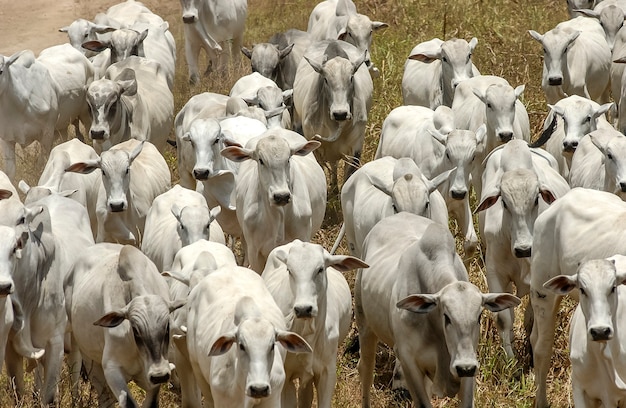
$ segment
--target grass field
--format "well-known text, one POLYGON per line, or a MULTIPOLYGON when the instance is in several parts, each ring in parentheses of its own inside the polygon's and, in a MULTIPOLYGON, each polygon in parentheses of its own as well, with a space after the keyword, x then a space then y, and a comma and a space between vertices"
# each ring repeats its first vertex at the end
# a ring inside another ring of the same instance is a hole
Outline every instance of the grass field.
MULTIPOLYGON (((383 120, 390 111, 401 104, 400 86, 404 62, 408 53, 417 43, 437 37, 444 39, 477 37, 479 42, 472 59, 483 74, 497 75, 506 78, 513 87, 525 83, 526 88, 522 99, 529 113, 533 135, 539 134, 547 109, 541 88, 542 47, 526 33, 530 28, 543 33, 567 17, 565 1, 561 0, 355 0, 359 12, 368 15, 371 19, 388 23, 390 27, 375 34, 371 58, 381 70, 381 77, 375 80, 374 101, 370 114, 363 156, 365 162, 373 158, 383 120)), ((482 325, 482 334, 479 348, 481 368, 476 380, 475 407, 529 407, 533 405, 534 389, 533 377, 526 367, 528 362, 524 331, 519 322, 524 309, 518 308, 515 347, 520 356, 519 361, 508 361, 500 345, 493 316, 485 316, 482 325)), ((216 72, 193 88, 188 85, 178 1, 148 2, 155 12, 166 18, 177 41, 178 57, 175 91, 175 107, 177 112, 191 96, 204 91, 227 93, 236 79, 250 72, 246 58, 226 72, 216 72)), ((265 42, 273 33, 292 28, 306 29, 308 15, 317 2, 304 0, 249 0, 249 13, 244 43, 249 47, 256 42, 265 42)), ((549 381, 549 395, 554 407, 570 407, 569 367, 566 332, 572 303, 567 302, 557 321, 557 346, 549 381)), ((360 407, 360 385, 356 367, 359 354, 343 353, 339 360, 335 407, 360 407)), ((373 396, 374 407, 403 407, 411 404, 395 400, 389 389, 393 359, 388 350, 380 346, 373 396)), ((341 224, 340 207, 337 198, 330 198, 324 229, 315 236, 315 241, 330 249, 341 224)), ((33 168, 34 151, 27 149, 20 154, 17 173, 33 186, 42 170, 33 168)), ((95 405, 96 401, 88 386, 83 386, 83 401, 73 406, 69 397, 69 384, 64 373, 60 389, 62 407, 95 405)), ((486 291, 482 260, 479 253, 471 262, 470 275, 473 282, 486 291)), ((165 391, 161 397, 162 406, 179 406, 180 401, 175 394, 165 391)), ((0 396, 0 406, 7 406, 12 399, 7 382, 5 377, 0 396)), ((165 154, 172 169, 173 181, 177 179, 174 149, 165 154)), ((438 399, 433 402, 436 407, 456 406, 456 400, 438 399)), ((33 399, 28 396, 20 406, 34 406, 33 399)), ((353 285, 354 275, 349 274, 347 279, 353 285)), ((28 376, 29 386, 33 384, 32 376, 28 376)), ((346 253, 346 247, 341 247, 340 252, 346 253)))

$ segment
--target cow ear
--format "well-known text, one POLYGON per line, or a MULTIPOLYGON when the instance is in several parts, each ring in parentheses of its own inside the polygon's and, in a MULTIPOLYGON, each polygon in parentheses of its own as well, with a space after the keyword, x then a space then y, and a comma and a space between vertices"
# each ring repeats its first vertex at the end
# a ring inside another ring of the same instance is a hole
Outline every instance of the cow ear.
POLYGON ((416 313, 428 313, 435 309, 438 303, 439 296, 435 294, 413 294, 397 302, 396 307, 410 311, 416 313))
POLYGON ((110 47, 110 43, 108 42, 96 40, 91 40, 93 41, 88 41, 81 44, 82 48, 83 48, 90 51, 97 52, 101 52, 110 47))
POLYGON ((73 172, 83 174, 89 174, 99 168, 100 168, 100 159, 95 159, 97 160, 92 160, 85 162, 74 163, 65 169, 65 172, 73 172))
POLYGON ((241 147, 235 146, 230 146, 221 150, 220 154, 224 157, 230 160, 237 162, 241 162, 252 158, 252 151, 241 147))
POLYGON ((565 295, 567 294, 577 287, 577 275, 572 276, 568 275, 559 275, 544 283, 543 287, 558 295, 565 295))
POLYGON ((525 85, 518 85, 514 90, 514 94, 515 92, 516 99, 519 99, 520 97, 523 93, 525 89, 525 85))
POLYGON ((447 135, 443 134, 437 130, 435 129, 428 129, 428 131, 433 138, 438 142, 444 146, 446 145, 447 139, 447 135))
POLYGON ((241 144, 236 141, 231 131, 227 130, 222 130, 220 134, 220 136, 222 139, 223 145, 229 147, 234 146, 242 148, 244 147, 241 144))
POLYGON ((485 308, 493 312, 498 312, 514 307, 518 306, 521 302, 519 298, 511 294, 505 293, 489 293, 481 295, 483 299, 482 303, 485 308))
POLYGON ((297 334, 292 332, 282 331, 278 331, 276 334, 276 341, 284 347, 288 351, 294 353, 311 353, 312 349, 308 343, 302 337, 297 334))
POLYGON ((489 104, 489 102, 486 98, 486 96, 481 90, 476 88, 472 88, 472 90, 473 94, 481 100, 485 105, 489 104))
POLYGON ((249 59, 253 58, 252 57, 252 50, 249 49, 245 47, 241 47, 241 51, 243 55, 244 55, 249 59))
POLYGON ((135 78, 130 79, 118 80, 117 81, 120 86, 121 86, 123 95, 128 96, 132 96, 136 95, 137 91, 137 82, 135 78))
POLYGON ((589 9, 573 9, 572 11, 581 13, 588 17, 599 19, 600 19, 600 13, 599 13, 596 11, 589 9))
POLYGON ((306 56, 302 57, 305 59, 314 70, 316 72, 321 75, 322 75, 323 67, 323 65, 317 62, 310 59, 306 56))
POLYGON ((27 195, 31 188, 24 180, 20 180, 18 184, 18 187, 23 194, 27 195))
POLYGON ((142 43, 146 38, 148 34, 148 29, 147 29, 140 33, 139 32, 138 43, 142 43))
POLYGON ((212 345, 208 355, 209 357, 222 355, 228 351, 236 340, 235 334, 227 334, 229 335, 224 335, 218 338, 212 345))
POLYGON ((591 132, 588 136, 593 145, 604 154, 606 155, 607 151, 607 147, 609 142, 613 137, 605 132, 591 132))
POLYGON ((69 190, 65 190, 58 192, 58 196, 59 195, 63 197, 69 197, 76 193, 79 190, 77 189, 67 189, 69 190))
POLYGON ((564 113, 565 113, 563 107, 558 105, 554 105, 548 104, 548 107, 557 115, 563 117, 564 113))
MULTIPOLYGON (((13 194, 11 191, 4 189, 0 189, 0 200, 6 199, 10 198, 13 194)), ((21 183, 23 180, 20 182, 21 183)))
POLYGON ((292 51, 294 47, 295 43, 291 43, 286 47, 281 50, 279 50, 279 59, 283 59, 289 55, 292 51))
POLYGON ((66 27, 63 27, 58 30, 59 32, 63 32, 67 33, 69 30, 69 26, 64 26, 66 27))
POLYGON ((187 301, 186 297, 185 299, 179 299, 171 301, 168 304, 168 308, 170 313, 186 305, 187 301))
POLYGON ((477 146, 481 146, 486 138, 487 130, 486 124, 483 123, 475 132, 476 136, 476 142, 477 146))
POLYGON ((483 199, 479 205, 474 212, 474 214, 487 209, 493 206, 497 202, 500 197, 500 193, 498 192, 483 199))
POLYGON ((220 205, 217 205, 217 206, 211 209, 210 210, 209 212, 210 216, 210 222, 213 222, 221 212, 222 209, 220 205))
POLYGON ((435 50, 425 50, 419 53, 410 55, 407 59, 418 61, 424 63, 432 63, 433 61, 441 59, 442 55, 441 54, 441 48, 435 50))
POLYGON ((557 198, 553 193, 552 191, 545 187, 541 187, 543 188, 540 188, 540 194, 544 202, 548 204, 552 204, 557 198))
POLYGON ((375 31, 389 27, 389 26, 387 23, 375 21, 374 23, 373 21, 371 26, 373 31, 375 31))
POLYGON ((141 152, 144 146, 145 140, 143 141, 141 141, 133 150, 130 154, 129 157, 129 164, 133 164, 132 163, 138 156, 141 152))
POLYGON ((305 143, 291 148, 292 155, 304 156, 310 153, 319 147, 320 147, 321 143, 318 141, 309 141, 305 143))
POLYGON ((542 35, 537 32, 533 30, 529 30, 528 32, 532 38, 541 43, 543 39, 543 35, 542 35))
POLYGON ((163 271, 161 274, 162 276, 171 278, 182 283, 187 286, 189 286, 190 281, 189 276, 188 276, 184 274, 179 271, 163 271))
POLYGON ((614 103, 615 102, 611 102, 602 105, 596 110, 594 111, 592 115, 593 119, 595 119, 603 115, 607 112, 613 107, 614 103))
POLYGON ((32 208, 24 207, 23 210, 23 221, 21 218, 23 224, 28 225, 40 214, 44 211, 44 207, 41 205, 37 205, 39 206, 33 206, 32 208))
POLYGON ((283 102, 286 106, 291 106, 293 95, 293 89, 289 89, 287 90, 282 92, 283 102))
POLYGON ((93 323, 93 325, 111 328, 119 326, 126 318, 126 313, 123 308, 122 310, 109 312, 93 323))
POLYGON ((456 170, 457 170, 457 167, 455 167, 451 169, 444 172, 443 172, 431 180, 426 180, 426 184, 428 188, 429 192, 429 194, 433 193, 437 188, 447 180, 448 180, 451 174, 456 170))
POLYGON ((336 255, 327 255, 325 261, 325 266, 334 268, 341 272, 345 272, 356 269, 361 268, 369 268, 369 265, 360 259, 352 256, 336 255))
POLYGON ((177 203, 173 203, 170 210, 171 210, 172 215, 174 216, 179 223, 181 223, 181 214, 184 207, 182 208, 181 209, 177 203))
POLYGON ((469 43, 470 51, 473 52, 478 43, 478 39, 475 37, 473 37, 470 41, 469 43))
POLYGON ((359 59, 353 63, 353 75, 355 74, 360 67, 365 61, 367 56, 367 50, 363 52, 363 53, 359 59))
POLYGON ((95 24, 96 25, 92 26, 93 31, 99 34, 102 34, 109 33, 116 30, 116 28, 109 26, 105 25, 95 24))

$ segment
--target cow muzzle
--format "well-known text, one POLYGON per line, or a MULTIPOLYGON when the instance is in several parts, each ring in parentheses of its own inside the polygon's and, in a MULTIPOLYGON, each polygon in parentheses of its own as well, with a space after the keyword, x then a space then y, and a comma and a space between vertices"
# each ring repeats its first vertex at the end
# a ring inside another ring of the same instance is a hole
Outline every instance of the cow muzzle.
POLYGON ((332 119, 336 121, 341 121, 350 120, 351 116, 350 112, 342 110, 337 110, 339 111, 333 111, 332 114, 332 119))
POLYGON ((295 305, 294 307, 294 311, 296 318, 308 319, 309 318, 315 317, 314 309, 312 305, 295 305))
POLYGON ((150 369, 148 374, 150 382, 155 385, 162 384, 166 382, 170 379, 171 371, 169 364, 159 364, 159 365, 150 369))
POLYGON ((518 258, 527 258, 531 256, 532 248, 532 247, 528 246, 530 247, 515 247, 514 250, 515 256, 518 258))
POLYGON ((3 297, 9 295, 13 293, 13 286, 12 282, 0 282, 0 296, 3 297))
POLYGON ((470 363, 472 364, 460 364, 455 366, 456 373, 458 377, 473 377, 476 375, 477 369, 478 368, 476 364, 470 363))
POLYGON ((270 394, 271 389, 269 385, 270 384, 252 384, 247 387, 246 393, 249 397, 254 398, 264 398, 269 396, 270 394))
POLYGON ((578 145, 578 141, 574 141, 568 142, 570 141, 564 141, 563 144, 563 151, 566 152, 571 153, 575 152, 576 149, 578 145))
POLYGON ((513 132, 511 131, 502 131, 504 132, 500 132, 498 135, 499 138, 502 143, 506 143, 510 141, 513 137, 513 132))
POLYGON ((275 193, 272 195, 272 199, 275 205, 280 206, 288 205, 291 199, 291 194, 288 192, 284 192, 280 193, 275 193))
POLYGON ((619 188, 622 193, 626 193, 626 181, 621 181, 623 182, 619 182, 619 188))
POLYGON ((185 14, 182 18, 184 24, 192 24, 196 22, 197 20, 197 16, 189 14, 185 14))
POLYGON ((109 208, 111 212, 121 212, 125 210, 126 210, 126 203, 122 201, 112 201, 110 202, 109 203, 109 208))
POLYGON ((194 169, 193 172, 194 178, 198 180, 207 180, 210 176, 210 170, 208 169, 194 169))
POLYGON ((467 193, 467 191, 457 190, 451 190, 450 193, 451 197, 456 200, 462 200, 466 197, 467 193))
POLYGON ((612 339, 613 335, 613 331, 611 327, 605 326, 598 326, 589 328, 589 334, 593 341, 607 341, 612 339))
POLYGON ((101 140, 105 139, 105 131, 103 130, 90 130, 90 135, 93 140, 101 140))
POLYGON ((561 86, 563 82, 563 78, 561 77, 554 76, 548 78, 548 84, 551 86, 561 86))

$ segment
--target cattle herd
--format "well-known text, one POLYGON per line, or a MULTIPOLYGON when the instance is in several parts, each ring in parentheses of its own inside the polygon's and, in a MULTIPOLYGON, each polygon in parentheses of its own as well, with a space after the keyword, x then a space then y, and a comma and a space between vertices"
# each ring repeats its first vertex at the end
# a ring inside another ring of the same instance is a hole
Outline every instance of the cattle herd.
POLYGON ((175 113, 173 95, 177 45, 166 21, 136 0, 126 0, 98 13, 93 20, 78 19, 64 28, 70 42, 45 49, 37 57, 28 49, 0 59, 0 336, 0 355, 19 400, 25 395, 24 367, 37 367, 37 389, 42 405, 58 404, 57 386, 64 361, 71 376, 72 398, 78 399, 81 372, 96 392, 99 406, 137 407, 127 382, 133 381, 146 392, 143 407, 158 407, 160 387, 170 381, 187 407, 311 407, 331 408, 337 380, 337 354, 355 319, 360 353, 358 365, 363 407, 370 407, 377 343, 385 343, 395 352, 394 387, 406 388, 417 407, 431 407, 433 395, 458 397, 461 407, 473 407, 482 309, 493 311, 505 356, 514 359, 514 309, 527 294, 530 300, 526 316, 536 388, 535 407, 549 407, 547 387, 559 301, 569 293, 579 302, 570 323, 571 386, 575 407, 626 407, 626 332, 619 325, 626 312, 626 138, 626 27, 626 0, 566 0, 571 19, 542 34, 530 29, 528 35, 544 47, 542 86, 549 108, 541 136, 532 143, 529 116, 520 98, 525 85, 481 73, 471 58, 478 39, 434 39, 415 45, 406 59, 401 86, 404 105, 392 110, 383 122, 374 161, 360 163, 376 79, 381 73, 370 51, 374 32, 388 26, 359 13, 352 0, 323 0, 311 10, 307 32, 291 28, 249 48, 243 47, 247 0, 180 0, 189 83, 200 83, 200 50, 206 51, 207 73, 226 69, 232 59, 249 58, 253 73, 239 78, 228 94, 196 93, 175 113), (43 171, 36 187, 16 179, 15 143, 24 147, 39 141, 43 171), (330 198, 340 198, 344 222, 333 249, 309 242, 321 227, 330 198), (482 250, 489 293, 482 293, 468 278, 469 259, 482 250), (164 155, 168 143, 176 147, 177 186, 164 155), (457 249, 449 220, 456 220, 462 246, 457 249), (357 270, 352 291, 342 272, 357 270), (334 255, 344 238, 350 255, 334 255))

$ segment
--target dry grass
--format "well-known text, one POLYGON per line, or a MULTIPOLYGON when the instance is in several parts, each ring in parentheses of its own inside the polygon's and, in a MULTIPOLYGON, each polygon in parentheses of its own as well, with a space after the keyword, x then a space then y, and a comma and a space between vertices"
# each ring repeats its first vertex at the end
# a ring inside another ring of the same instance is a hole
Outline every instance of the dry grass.
MULTIPOLYGON (((375 81, 375 93, 362 159, 367 162, 373 158, 383 120, 390 111, 401 104, 400 84, 405 57, 415 44, 436 37, 447 39, 454 37, 469 39, 474 36, 480 39, 473 58, 482 73, 503 76, 514 86, 527 84, 523 99, 529 112, 533 134, 538 134, 546 114, 546 104, 540 87, 541 73, 541 47, 525 32, 529 29, 545 32, 567 17, 564 1, 559 0, 355 0, 358 10, 375 20, 387 22, 391 27, 375 35, 372 57, 381 70, 381 77, 375 81)), ((534 393, 533 377, 523 363, 528 361, 524 330, 520 323, 524 310, 520 307, 517 313, 515 349, 521 362, 507 360, 501 347, 492 315, 484 317, 479 352, 482 367, 476 381, 476 407, 532 407, 534 393)), ((178 60, 175 93, 175 107, 177 112, 191 96, 204 91, 227 93, 237 78, 249 72, 246 59, 232 66, 225 72, 215 72, 192 88, 188 85, 181 24, 177 4, 153 1, 146 3, 168 20, 178 45, 178 60)), ((317 2, 302 0, 250 0, 245 44, 249 46, 255 42, 265 42, 273 33, 294 27, 305 30, 309 12, 317 2)), ((550 377, 549 394, 554 407, 571 407, 567 339, 567 323, 573 304, 567 301, 557 321, 557 344, 550 377)), ((356 368, 358 354, 343 353, 337 369, 339 379, 333 407, 360 407, 360 385, 356 368)), ((393 358, 388 350, 380 346, 373 395, 374 407, 403 407, 411 405, 395 400, 389 389, 393 358)), ((315 240, 329 249, 339 230, 341 215, 339 200, 331 197, 323 230, 316 235, 315 240)), ((18 154, 18 175, 35 185, 41 170, 33 165, 37 156, 36 150, 30 148, 18 154)), ((62 407, 95 405, 95 400, 87 385, 82 386, 83 401, 73 404, 70 400, 66 372, 59 387, 62 407)), ((473 282, 486 291, 482 258, 477 256, 471 262, 470 275, 473 282)), ((5 406, 13 400, 6 378, 0 386, 0 405, 5 406)), ((161 398, 162 406, 179 406, 180 401, 175 394, 165 391, 161 398)), ((177 180, 174 149, 166 151, 166 158, 172 169, 173 181, 177 180)), ((455 400, 439 399, 433 401, 436 407, 457 406, 455 400)), ((35 406, 30 396, 20 406, 35 406)), ((349 282, 353 284, 355 275, 348 275, 349 282)), ((28 385, 31 390, 33 381, 29 374, 28 385)), ((347 253, 343 245, 339 252, 347 253)), ((135 386, 134 393, 142 394, 135 386)))

